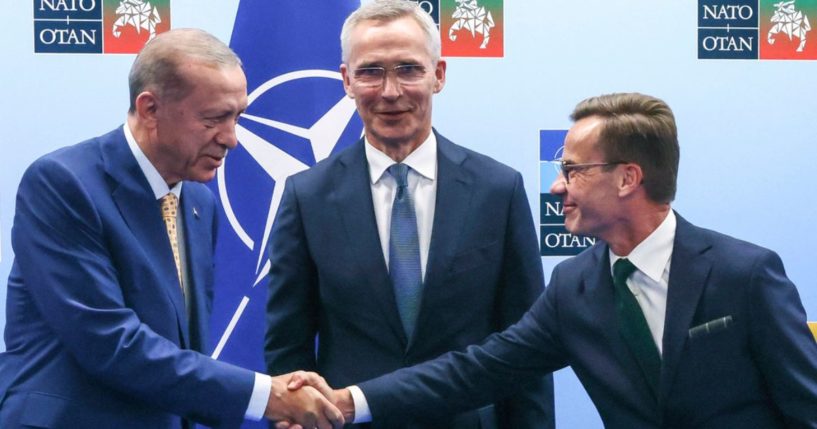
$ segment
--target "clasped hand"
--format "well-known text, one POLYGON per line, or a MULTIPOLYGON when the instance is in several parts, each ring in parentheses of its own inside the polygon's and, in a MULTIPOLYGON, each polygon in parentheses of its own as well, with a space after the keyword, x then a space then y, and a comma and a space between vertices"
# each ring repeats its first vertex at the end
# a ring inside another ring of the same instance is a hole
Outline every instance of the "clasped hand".
POLYGON ((320 375, 312 372, 297 371, 292 373, 274 377, 272 391, 267 409, 266 417, 276 422, 276 429, 288 429, 341 428, 347 420, 351 422, 354 418, 354 406, 349 389, 333 390, 320 375), (277 403, 273 404, 274 398, 277 403))
POLYGON ((341 429, 345 423, 344 416, 335 404, 335 394, 322 377, 315 373, 302 371, 297 371, 288 374, 272 377, 272 387, 265 414, 267 419, 278 422, 275 426, 279 428, 302 429, 341 429))

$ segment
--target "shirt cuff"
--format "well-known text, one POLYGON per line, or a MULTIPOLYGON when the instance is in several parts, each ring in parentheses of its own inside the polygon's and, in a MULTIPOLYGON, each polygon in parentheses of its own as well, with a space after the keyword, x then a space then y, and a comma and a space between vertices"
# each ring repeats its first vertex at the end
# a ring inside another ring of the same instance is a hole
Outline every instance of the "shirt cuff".
POLYGON ((246 419, 254 421, 260 421, 264 416, 269 397, 271 391, 272 383, 271 377, 267 375, 259 373, 255 373, 255 379, 252 394, 245 415, 246 419))
POLYGON ((356 384, 348 387, 353 400, 355 409, 354 424, 371 422, 372 418, 368 403, 361 389, 356 384))

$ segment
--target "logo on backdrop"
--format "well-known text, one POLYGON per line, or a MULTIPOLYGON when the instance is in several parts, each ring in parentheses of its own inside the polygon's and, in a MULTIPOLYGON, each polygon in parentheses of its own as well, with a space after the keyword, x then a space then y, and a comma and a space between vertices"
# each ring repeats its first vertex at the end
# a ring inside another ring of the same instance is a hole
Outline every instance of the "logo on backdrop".
POLYGON ((442 43, 441 54, 445 57, 503 57, 504 51, 503 0, 411 0, 420 5, 422 9, 429 13, 439 28, 442 43))
MULTIPOLYGON (((339 35, 343 21, 360 3, 352 0, 333 0, 330 7, 324 0, 240 0, 230 45, 242 60, 250 91, 247 109, 235 128, 240 145, 231 152, 209 186, 216 194, 222 206, 216 251, 215 286, 209 338, 214 357, 258 371, 265 371, 262 356, 265 322, 266 276, 269 270, 268 246, 287 177, 308 168, 357 141, 362 135, 362 122, 355 112, 355 101, 346 97, 338 67, 341 61, 339 35)), ((263 424, 245 423, 242 427, 267 427, 263 424)))
POLYGON ((763 0, 698 0, 698 59, 756 59, 810 60, 817 59, 817 40, 809 41, 813 37, 809 16, 817 18, 817 0, 791 0, 785 1, 763 0))
POLYGON ((442 6, 440 13, 440 26, 442 41, 442 55, 453 57, 504 57, 504 47, 503 0, 441 0, 442 6))
POLYGON ((89 54, 112 53, 138 53, 147 41, 170 28, 170 0, 34 0, 35 53, 78 53, 89 54))
MULTIPOLYGON (((339 72, 315 69, 294 71, 277 76, 265 82, 249 94, 247 111, 242 116, 236 128, 236 134, 240 144, 239 151, 231 153, 217 175, 218 193, 229 227, 245 248, 241 251, 234 249, 230 251, 231 257, 251 264, 242 268, 250 270, 248 290, 263 282, 270 269, 267 246, 283 192, 285 180, 291 175, 304 170, 332 154, 338 146, 344 147, 358 139, 362 133, 362 125, 355 115, 356 109, 354 101, 346 96, 342 89, 342 78, 339 72), (322 106, 323 111, 317 111, 311 106, 322 106)), ((213 356, 218 358, 230 338, 250 299, 248 292, 238 304, 226 329, 215 348, 213 356)))
POLYGON ((562 200, 559 196, 549 193, 551 183, 555 180, 559 173, 564 140, 568 130, 540 130, 540 250, 541 256, 573 256, 595 244, 595 238, 574 235, 565 230, 562 200))
POLYGON ((435 23, 439 26, 440 22, 439 20, 439 16, 440 0, 409 0, 419 4, 422 9, 430 14, 435 23))

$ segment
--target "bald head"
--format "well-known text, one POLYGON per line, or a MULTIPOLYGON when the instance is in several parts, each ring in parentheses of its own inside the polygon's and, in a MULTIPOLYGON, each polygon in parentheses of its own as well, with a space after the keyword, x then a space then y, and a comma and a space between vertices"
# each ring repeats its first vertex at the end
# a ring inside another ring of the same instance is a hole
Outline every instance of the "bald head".
POLYGON ((231 49, 212 35, 202 30, 185 28, 171 30, 161 34, 147 43, 136 58, 129 74, 130 112, 134 113, 137 96, 144 91, 150 91, 160 97, 175 100, 183 98, 192 89, 192 84, 186 80, 184 74, 180 72, 180 65, 193 62, 218 67, 226 67, 241 66, 241 61, 231 49))

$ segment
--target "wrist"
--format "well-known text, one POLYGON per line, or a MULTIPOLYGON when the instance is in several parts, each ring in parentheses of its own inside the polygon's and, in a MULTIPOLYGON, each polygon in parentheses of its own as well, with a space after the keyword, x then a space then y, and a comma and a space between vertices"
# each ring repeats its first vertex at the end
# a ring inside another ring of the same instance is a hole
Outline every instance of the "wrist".
POLYGON ((347 387, 343 389, 335 390, 335 398, 336 402, 335 404, 341 412, 346 422, 351 423, 354 421, 355 413, 355 406, 353 398, 351 393, 347 387))

